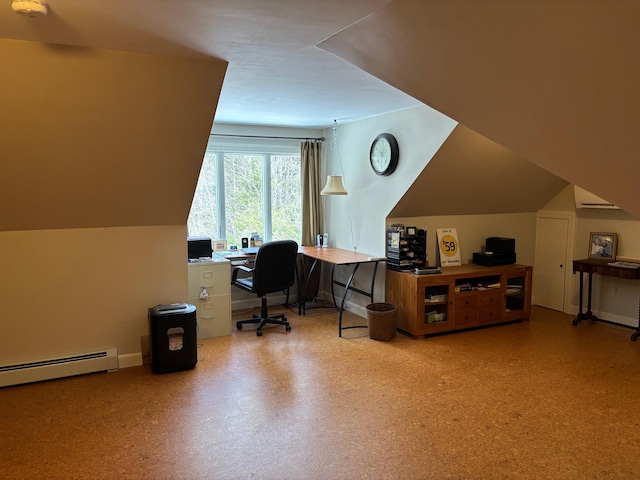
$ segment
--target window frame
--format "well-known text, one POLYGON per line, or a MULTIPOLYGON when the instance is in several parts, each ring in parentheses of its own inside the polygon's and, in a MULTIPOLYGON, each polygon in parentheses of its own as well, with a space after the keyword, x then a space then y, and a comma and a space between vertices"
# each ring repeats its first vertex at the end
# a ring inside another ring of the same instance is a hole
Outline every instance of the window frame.
MULTIPOLYGON (((213 155, 216 186, 216 206, 214 214, 216 215, 216 240, 226 240, 226 208, 225 195, 226 197, 224 155, 249 155, 262 156, 262 191, 263 222, 261 234, 264 242, 272 240, 273 225, 272 220, 271 162, 273 157, 282 156, 297 156, 301 160, 300 140, 273 138, 262 138, 258 139, 244 138, 227 138, 223 139, 210 137, 203 159, 206 154, 213 155)), ((302 189, 302 177, 300 180, 302 189)))

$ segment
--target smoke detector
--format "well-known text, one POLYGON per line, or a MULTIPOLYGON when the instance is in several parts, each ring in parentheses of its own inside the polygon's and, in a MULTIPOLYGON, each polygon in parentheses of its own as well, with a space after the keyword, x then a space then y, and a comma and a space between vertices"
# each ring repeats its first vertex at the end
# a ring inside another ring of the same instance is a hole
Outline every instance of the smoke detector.
POLYGON ((12 5, 13 11, 19 14, 31 17, 41 16, 45 16, 47 13, 47 4, 45 0, 13 0, 12 5))

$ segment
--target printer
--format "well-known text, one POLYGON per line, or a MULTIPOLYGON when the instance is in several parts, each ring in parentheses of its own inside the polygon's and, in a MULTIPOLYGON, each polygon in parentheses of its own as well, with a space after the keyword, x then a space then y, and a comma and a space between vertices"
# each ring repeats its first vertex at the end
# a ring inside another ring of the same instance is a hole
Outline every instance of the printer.
POLYGON ((473 263, 485 266, 493 266, 513 264, 516 263, 515 242, 515 238, 497 237, 487 237, 485 244, 485 248, 483 252, 473 252, 473 263))
POLYGON ((191 236, 187 238, 188 246, 188 259, 190 260, 202 258, 207 258, 212 257, 212 241, 210 237, 197 236, 191 236))

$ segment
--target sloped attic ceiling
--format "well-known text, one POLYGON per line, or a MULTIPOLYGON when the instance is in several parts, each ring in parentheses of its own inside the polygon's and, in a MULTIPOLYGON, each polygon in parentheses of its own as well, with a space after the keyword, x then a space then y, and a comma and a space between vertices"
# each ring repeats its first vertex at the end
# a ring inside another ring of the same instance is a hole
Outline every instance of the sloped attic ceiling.
POLYGON ((635 216, 640 216, 640 198, 637 194, 637 180, 640 176, 640 143, 636 140, 640 114, 640 28, 640 2, 633 0, 600 2, 541 0, 529 1, 479 0, 395 0, 378 11, 320 43, 319 47, 331 52, 414 97, 442 113, 560 177, 609 200, 635 216))
POLYGON ((0 231, 20 230, 185 224, 207 142, 227 63, 216 59, 175 57, 0 39, 0 55, 3 67, 0 77, 0 174, 3 184, 0 194, 0 231))
POLYGON ((405 194, 390 213, 389 217, 397 217, 535 212, 566 187, 567 182, 528 161, 520 156, 483 137, 462 125, 458 125, 405 194))

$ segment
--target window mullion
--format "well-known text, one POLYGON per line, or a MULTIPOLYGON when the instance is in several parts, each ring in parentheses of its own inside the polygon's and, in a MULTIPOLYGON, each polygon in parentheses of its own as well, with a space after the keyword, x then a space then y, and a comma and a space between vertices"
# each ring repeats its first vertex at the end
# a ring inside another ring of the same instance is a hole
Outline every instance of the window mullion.
POLYGON ((226 225, 225 202, 225 188, 224 159, 225 155, 224 152, 217 152, 215 159, 216 193, 216 211, 215 213, 218 220, 217 225, 218 230, 217 235, 217 239, 226 239, 226 225))
POLYGON ((272 241, 272 227, 271 204, 271 154, 267 154, 263 156, 262 168, 263 172, 263 223, 263 237, 265 242, 272 241))

